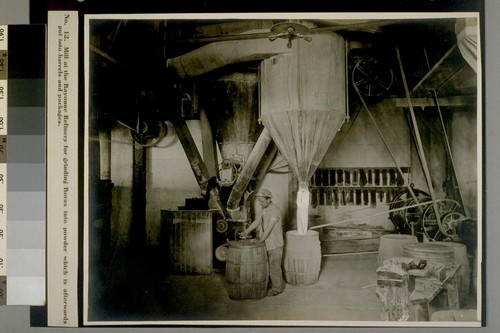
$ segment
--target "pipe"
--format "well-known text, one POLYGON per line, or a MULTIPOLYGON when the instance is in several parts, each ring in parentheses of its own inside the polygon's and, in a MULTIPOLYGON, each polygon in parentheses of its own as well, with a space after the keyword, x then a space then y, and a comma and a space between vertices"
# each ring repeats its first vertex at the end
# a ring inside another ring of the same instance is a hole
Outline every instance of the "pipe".
POLYGON ((456 182, 456 189, 458 193, 458 200, 462 209, 464 215, 467 215, 460 186, 457 175, 456 170, 455 164, 450 144, 447 133, 446 128, 441 110, 436 90, 434 88, 431 92, 438 112, 442 129, 443 138, 445 142, 446 152, 447 150, 449 161, 450 159, 452 173, 454 178, 456 182))
POLYGON ((278 149, 276 145, 274 143, 270 143, 270 148, 267 149, 268 153, 265 154, 262 159, 262 163, 258 164, 262 167, 260 167, 258 172, 254 175, 256 186, 255 184, 255 188, 260 188, 261 183, 262 183, 264 178, 267 173, 282 174, 287 174, 291 172, 292 171, 274 172, 270 171, 269 168, 271 164, 271 163, 277 154, 278 153, 278 149))
POLYGON ((184 78, 198 76, 227 65, 242 62, 260 60, 279 54, 293 52, 286 47, 286 43, 271 43, 268 38, 259 38, 261 39, 239 40, 220 42, 215 42, 201 47, 178 57, 167 59, 166 64, 167 69, 171 68, 176 72, 179 77, 184 78))
POLYGON ((176 132, 179 139, 189 161, 190 165, 203 194, 209 197, 209 209, 219 209, 225 219, 229 215, 220 200, 218 188, 208 188, 209 178, 209 173, 206 165, 202 159, 187 125, 186 121, 177 117, 173 117, 172 122, 176 128, 176 132))
MULTIPOLYGON (((238 208, 242 196, 246 189, 248 184, 251 180, 254 173, 272 140, 271 136, 268 130, 264 127, 245 164, 234 185, 227 202, 227 208, 229 212, 233 212, 238 208)), ((237 215, 232 218, 238 219, 237 215)))
POLYGON ((203 159, 207 167, 208 175, 210 177, 216 177, 218 173, 217 164, 217 152, 216 148, 215 141, 212 134, 213 132, 211 128, 210 124, 204 109, 201 109, 199 113, 200 117, 200 122, 202 130, 202 143, 203 159))

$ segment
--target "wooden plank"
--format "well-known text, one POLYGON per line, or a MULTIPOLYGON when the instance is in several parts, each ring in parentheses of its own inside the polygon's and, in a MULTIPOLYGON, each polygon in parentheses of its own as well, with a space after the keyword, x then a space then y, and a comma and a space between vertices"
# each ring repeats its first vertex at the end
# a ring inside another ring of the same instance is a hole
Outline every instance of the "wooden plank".
POLYGON ((477 92, 475 90, 476 88, 475 81, 470 80, 471 75, 475 75, 475 73, 465 60, 456 44, 455 43, 443 56, 415 86, 411 91, 412 96, 426 96, 430 90, 441 90, 440 96, 446 96, 451 94, 456 95, 473 95, 477 92), (471 85, 471 81, 474 83, 471 85))
MULTIPOLYGON (((447 96, 449 97, 439 98, 439 105, 443 107, 472 105, 475 105, 476 101, 476 96, 447 96)), ((429 97, 417 97, 412 99, 412 105, 416 107, 423 107, 421 108, 430 107, 436 107, 436 104, 433 98, 429 97)), ((401 108, 405 108, 409 107, 409 105, 406 98, 394 98, 396 107, 401 108)))

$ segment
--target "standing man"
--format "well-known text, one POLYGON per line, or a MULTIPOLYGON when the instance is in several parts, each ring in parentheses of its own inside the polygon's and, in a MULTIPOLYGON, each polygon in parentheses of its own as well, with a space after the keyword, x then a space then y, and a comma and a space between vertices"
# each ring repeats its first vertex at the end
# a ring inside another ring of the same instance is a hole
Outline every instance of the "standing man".
POLYGON ((272 287, 267 296, 275 296, 283 292, 285 285, 283 278, 281 265, 282 261, 284 241, 283 239, 282 218, 280 210, 272 201, 272 193, 266 189, 262 189, 256 195, 257 199, 262 207, 262 211, 250 225, 247 229, 240 234, 240 236, 245 236, 260 226, 260 238, 251 239, 251 242, 256 243, 265 242, 268 257, 270 277, 272 287))

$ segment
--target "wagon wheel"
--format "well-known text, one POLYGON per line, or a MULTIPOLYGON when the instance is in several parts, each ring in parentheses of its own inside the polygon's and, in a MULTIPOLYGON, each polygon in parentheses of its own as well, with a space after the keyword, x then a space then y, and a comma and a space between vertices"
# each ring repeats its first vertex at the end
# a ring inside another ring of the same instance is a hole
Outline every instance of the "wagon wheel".
POLYGON ((422 226, 424 234, 431 240, 437 241, 443 238, 447 238, 456 239, 457 237, 456 223, 457 219, 461 219, 461 213, 457 212, 460 208, 459 202, 449 199, 437 200, 437 204, 441 221, 438 221, 434 209, 434 205, 430 204, 424 211, 422 218, 422 226))
POLYGON ((373 58, 363 60, 356 64, 352 72, 352 81, 355 88, 361 93, 366 96, 372 97, 373 96, 379 96, 384 94, 391 88, 393 81, 393 73, 391 69, 383 65, 373 58))
MULTIPOLYGON (((403 233, 411 233, 412 228, 412 224, 417 225, 421 225, 422 207, 405 208, 416 203, 409 189, 405 189, 395 196, 395 197, 389 205, 389 211, 390 209, 389 217, 398 232, 403 233)), ((425 192, 417 189, 413 189, 413 192, 419 203, 426 202, 431 200, 430 196, 425 192)), ((417 232, 421 232, 421 228, 416 228, 417 232)))

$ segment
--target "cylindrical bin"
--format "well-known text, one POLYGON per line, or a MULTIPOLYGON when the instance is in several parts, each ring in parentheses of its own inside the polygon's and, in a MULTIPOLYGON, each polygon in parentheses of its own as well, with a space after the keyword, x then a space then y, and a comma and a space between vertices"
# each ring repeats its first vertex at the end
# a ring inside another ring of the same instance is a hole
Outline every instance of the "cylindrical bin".
POLYGON ((470 289, 470 275, 471 273, 469 260, 467 254, 467 249, 465 245, 461 243, 449 242, 438 242, 438 244, 442 244, 446 246, 451 247, 454 251, 454 263, 457 265, 461 265, 457 272, 457 280, 459 295, 460 303, 460 307, 463 307, 466 303, 469 295, 470 289))
POLYGON ((213 263, 212 234, 213 212, 204 210, 179 210, 173 211, 161 210, 162 228, 162 236, 167 243, 166 247, 167 249, 170 267, 175 274, 203 274, 208 275, 212 274, 213 263))
POLYGON ((225 275, 227 284, 227 290, 230 298, 236 300, 264 298, 267 294, 267 288, 269 273, 268 258, 265 243, 254 244, 247 240, 240 240, 236 241, 230 241, 227 254, 225 275))
POLYGON ((419 242, 416 236, 405 234, 388 234, 380 236, 380 241, 378 253, 378 265, 382 267, 384 260, 394 257, 403 257, 403 244, 415 244, 419 242))
POLYGON ((403 245, 403 256, 406 257, 412 258, 416 260, 426 260, 428 266, 433 267, 446 266, 454 264, 454 250, 450 247, 433 242, 434 243, 427 243, 407 244, 403 245))
POLYGON ((310 285, 314 284, 318 281, 321 265, 321 250, 318 231, 309 230, 304 234, 299 234, 297 230, 286 231, 286 237, 284 253, 284 269, 285 279, 287 283, 295 285, 310 285))

